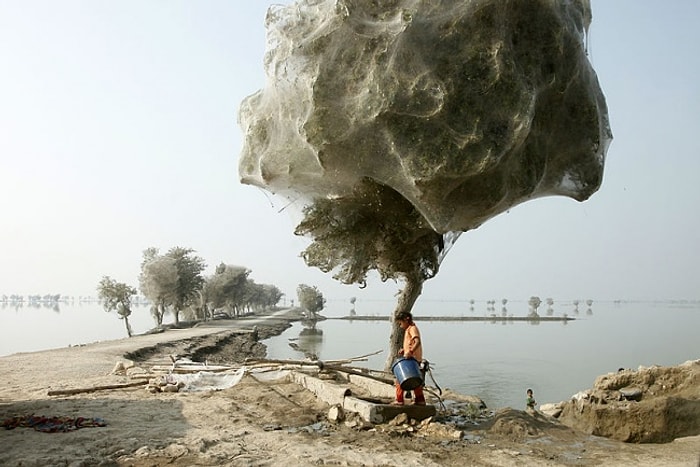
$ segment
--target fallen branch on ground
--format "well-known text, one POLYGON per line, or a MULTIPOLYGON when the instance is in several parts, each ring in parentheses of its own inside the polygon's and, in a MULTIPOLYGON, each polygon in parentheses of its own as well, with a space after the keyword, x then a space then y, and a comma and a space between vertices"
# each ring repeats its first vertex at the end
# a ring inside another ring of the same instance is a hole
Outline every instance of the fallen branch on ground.
POLYGON ((268 364, 272 363, 283 364, 312 365, 316 365, 322 368, 328 365, 340 365, 360 361, 366 361, 368 357, 381 353, 382 349, 371 353, 359 356, 345 359, 329 360, 325 361, 317 360, 318 361, 310 360, 275 359, 246 359, 245 364, 249 365, 260 364, 268 364))
POLYGON ((135 382, 119 384, 100 386, 95 386, 87 388, 82 388, 59 390, 49 390, 47 395, 51 396, 64 395, 71 395, 91 392, 103 390, 119 389, 140 386, 144 386, 148 381, 138 381, 140 382, 135 382))
POLYGON ((393 379, 385 377, 377 376, 365 371, 358 369, 350 368, 342 366, 330 365, 325 365, 324 368, 326 370, 337 371, 355 375, 361 376, 378 381, 384 383, 393 385, 394 383, 393 379))
POLYGON ((209 366, 202 364, 189 364, 185 365, 170 366, 160 365, 156 365, 151 368, 151 371, 173 373, 190 373, 203 371, 210 372, 223 372, 237 369, 240 367, 232 366, 222 366, 224 365, 209 366))

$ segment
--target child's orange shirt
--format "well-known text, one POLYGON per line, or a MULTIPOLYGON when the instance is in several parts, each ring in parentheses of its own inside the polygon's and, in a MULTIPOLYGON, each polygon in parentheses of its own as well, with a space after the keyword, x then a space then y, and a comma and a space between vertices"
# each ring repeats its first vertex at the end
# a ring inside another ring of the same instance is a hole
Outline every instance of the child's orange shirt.
POLYGON ((422 359, 422 344, 419 331, 415 323, 410 324, 404 332, 403 348, 405 358, 412 357, 420 362, 422 359))

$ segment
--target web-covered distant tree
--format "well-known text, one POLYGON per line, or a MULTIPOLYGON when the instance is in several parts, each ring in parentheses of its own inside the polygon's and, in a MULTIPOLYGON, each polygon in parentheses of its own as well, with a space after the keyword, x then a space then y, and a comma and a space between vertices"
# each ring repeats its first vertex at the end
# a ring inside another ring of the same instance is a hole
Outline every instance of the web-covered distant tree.
POLYGON ((299 284, 297 288, 297 295, 300 307, 309 312, 311 318, 315 317, 318 313, 324 309, 326 301, 322 294, 316 286, 311 286, 304 284, 299 284))
POLYGON ((165 256, 174 259, 178 274, 177 285, 175 295, 173 302, 173 311, 175 323, 179 323, 179 315, 181 311, 197 302, 204 284, 204 278, 202 273, 206 267, 205 261, 200 257, 193 254, 196 251, 190 248, 172 247, 165 256))
POLYGON ((227 313, 234 316, 238 314, 244 293, 244 287, 252 270, 242 266, 229 265, 222 263, 217 266, 214 275, 206 279, 205 292, 208 302, 213 309, 225 308, 227 313))
POLYGON ((260 289, 260 299, 259 303, 265 308, 271 308, 276 306, 284 295, 284 294, 277 286, 269 284, 259 284, 258 286, 260 289))
POLYGON ((120 319, 124 320, 125 325, 128 336, 132 337, 132 329, 128 319, 131 314, 131 299, 137 292, 135 288, 124 283, 120 283, 108 276, 104 276, 97 287, 98 297, 102 304, 105 311, 110 312, 116 311, 120 319))
POLYGON ((237 317, 244 313, 272 307, 276 305, 284 294, 275 285, 259 284, 249 278, 251 270, 243 266, 230 265, 222 262, 216 267, 215 274, 206 278, 202 294, 207 306, 212 309, 224 309, 226 314, 232 317, 237 317))
MULTIPOLYGON (((394 313, 394 317, 403 311, 410 311, 422 291, 423 283, 438 272, 444 246, 443 236, 435 232, 411 203, 392 189, 365 179, 350 196, 330 199, 318 199, 304 210, 304 218, 295 230, 296 234, 310 237, 313 243, 301 254, 307 265, 316 267, 325 272, 334 272, 333 278, 343 283, 364 285, 370 269, 377 271, 382 281, 401 280, 403 285, 394 313)), ((397 353, 402 336, 397 326, 392 328, 390 358, 397 353)))
POLYGON ((142 272, 139 278, 142 293, 155 305, 151 308, 158 325, 162 324, 163 316, 168 307, 173 311, 175 323, 179 323, 180 313, 186 308, 199 303, 204 283, 202 272, 206 266, 203 259, 193 254, 194 250, 190 248, 173 247, 164 255, 159 255, 157 248, 149 248, 143 252, 142 272))
POLYGON ((156 327, 162 325, 163 319, 168 307, 172 306, 176 296, 178 284, 178 272, 176 262, 173 258, 166 256, 159 255, 157 248, 149 248, 143 252, 143 260, 141 266, 141 273, 139 277, 140 292, 151 302, 151 313, 156 323, 156 327))
POLYGON ((265 307, 264 303, 265 299, 263 295, 264 292, 263 285, 256 283, 253 279, 248 279, 243 287, 243 292, 240 305, 241 307, 240 313, 246 314, 251 313, 257 310, 261 310, 265 307))

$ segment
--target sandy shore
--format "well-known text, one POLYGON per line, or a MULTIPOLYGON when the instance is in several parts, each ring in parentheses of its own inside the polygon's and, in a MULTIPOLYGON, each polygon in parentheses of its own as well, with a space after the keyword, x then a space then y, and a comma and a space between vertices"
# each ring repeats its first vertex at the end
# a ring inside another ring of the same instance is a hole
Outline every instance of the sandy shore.
POLYGON ((700 459, 700 436, 691 436, 666 444, 646 445, 628 444, 575 431, 547 417, 511 409, 497 410, 494 416, 457 436, 454 427, 436 422, 424 426, 396 423, 373 426, 350 418, 344 421, 328 421, 329 406, 301 387, 285 379, 271 380, 246 374, 238 384, 225 390, 196 392, 150 393, 142 386, 86 392, 73 395, 49 396, 48 392, 134 383, 133 376, 112 373, 117 362, 132 364, 126 355, 139 357, 134 366, 148 373, 156 365, 167 365, 171 355, 186 355, 196 348, 211 348, 220 361, 232 362, 260 352, 261 346, 242 330, 257 326, 261 339, 281 331, 299 315, 281 313, 274 317, 238 320, 234 323, 217 322, 196 327, 48 351, 16 354, 0 358, 0 418, 40 416, 104 421, 105 426, 90 426, 67 432, 46 433, 22 426, 0 432, 0 466, 61 466, 246 465, 262 466, 285 465, 418 466, 467 465, 586 465, 660 465, 697 466, 700 459))

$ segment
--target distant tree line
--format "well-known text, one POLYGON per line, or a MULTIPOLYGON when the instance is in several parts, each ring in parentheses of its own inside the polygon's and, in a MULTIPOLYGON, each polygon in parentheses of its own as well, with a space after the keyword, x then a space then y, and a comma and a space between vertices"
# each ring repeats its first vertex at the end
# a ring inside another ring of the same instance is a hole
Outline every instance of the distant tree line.
MULTIPOLYGON (((151 313, 157 326, 162 325, 165 316, 171 314, 176 324, 182 319, 191 320, 208 320, 218 317, 232 318, 269 309, 277 305, 284 294, 274 285, 257 283, 249 277, 251 270, 245 267, 222 263, 217 266, 213 275, 204 277, 203 272, 207 265, 191 248, 173 247, 162 255, 157 248, 149 248, 144 251, 138 280, 140 293, 151 303, 151 313)), ((104 276, 97 287, 98 297, 105 311, 117 313, 125 322, 127 332, 131 337, 131 328, 128 321, 131 311, 132 298, 138 293, 136 288, 104 276)), ((299 304, 312 314, 318 313, 324 306, 325 300, 317 288, 301 284, 298 289, 299 304)))

